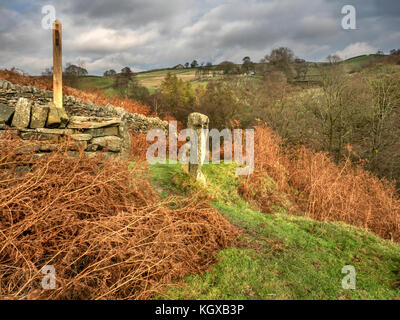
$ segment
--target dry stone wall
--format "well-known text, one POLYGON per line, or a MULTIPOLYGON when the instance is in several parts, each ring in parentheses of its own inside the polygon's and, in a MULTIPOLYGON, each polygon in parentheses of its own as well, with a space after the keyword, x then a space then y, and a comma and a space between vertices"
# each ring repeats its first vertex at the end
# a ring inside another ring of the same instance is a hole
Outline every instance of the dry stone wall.
POLYGON ((130 113, 121 108, 109 104, 105 106, 98 106, 90 102, 83 102, 74 96, 63 96, 64 111, 56 108, 52 103, 52 91, 41 90, 34 87, 20 86, 0 79, 0 139, 5 129, 15 130, 23 140, 35 140, 35 153, 44 154, 56 150, 60 142, 68 138, 72 155, 83 147, 88 156, 94 155, 98 152, 106 152, 107 156, 127 158, 130 152, 130 130, 144 133, 153 128, 158 128, 168 132, 168 123, 157 118, 149 118, 143 115, 130 113))

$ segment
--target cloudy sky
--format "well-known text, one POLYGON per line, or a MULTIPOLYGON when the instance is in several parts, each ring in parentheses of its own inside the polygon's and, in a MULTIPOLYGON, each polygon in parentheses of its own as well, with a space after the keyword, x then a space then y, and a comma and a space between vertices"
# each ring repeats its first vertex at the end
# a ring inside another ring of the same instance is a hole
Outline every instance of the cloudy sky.
POLYGON ((239 63, 245 55, 257 62, 274 48, 281 46, 290 47, 297 56, 312 61, 323 61, 328 54, 337 53, 343 58, 369 53, 374 53, 379 49, 387 52, 391 49, 400 47, 400 0, 190 0, 42 0, 33 1, 21 0, 0 0, 0 68, 17 67, 31 74, 39 74, 47 67, 51 66, 51 32, 42 27, 42 21, 45 16, 42 12, 43 5, 52 5, 56 10, 56 16, 63 24, 63 48, 64 62, 83 63, 90 74, 101 74, 107 69, 113 68, 119 70, 124 66, 129 66, 135 71, 139 71, 171 66, 191 61, 219 63, 227 59, 239 63), (341 25, 343 15, 340 11, 344 5, 352 5, 356 8, 357 30, 344 30, 341 25))

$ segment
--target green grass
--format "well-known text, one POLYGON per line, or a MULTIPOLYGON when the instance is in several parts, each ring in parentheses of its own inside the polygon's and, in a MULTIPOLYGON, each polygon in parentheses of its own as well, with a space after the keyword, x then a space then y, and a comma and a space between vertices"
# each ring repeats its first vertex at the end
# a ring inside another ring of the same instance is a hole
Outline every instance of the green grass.
POLYGON ((158 89, 163 80, 169 72, 170 73, 176 75, 188 81, 192 80, 194 78, 197 68, 189 68, 187 69, 165 69, 143 72, 136 74, 136 78, 140 84, 148 88, 150 92, 154 92, 157 87, 158 89))
POLYGON ((370 54, 372 55, 365 55, 352 58, 348 59, 343 62, 346 64, 353 64, 361 65, 369 61, 377 59, 382 57, 382 55, 370 54))
POLYGON ((138 80, 151 78, 152 77, 166 76, 168 72, 169 73, 176 74, 176 75, 181 74, 191 74, 196 72, 197 68, 179 69, 170 69, 166 69, 154 70, 146 71, 138 73, 137 74, 136 76, 138 80))
POLYGON ((77 85, 78 89, 83 90, 98 89, 102 90, 107 88, 111 86, 114 82, 114 78, 109 78, 93 76, 85 76, 87 77, 82 77, 78 78, 78 82, 77 85))
MULTIPOLYGON (((186 277, 183 285, 174 286, 167 290, 160 298, 173 299, 400 299, 400 247, 396 244, 379 238, 372 234, 342 223, 317 222, 305 217, 297 217, 286 214, 284 208, 275 208, 276 213, 271 215, 263 214, 242 199, 237 192, 239 182, 234 173, 235 166, 226 164, 203 166, 203 171, 207 179, 209 193, 216 197, 212 204, 222 214, 243 231, 241 237, 239 246, 221 250, 218 254, 219 262, 203 274, 190 275, 186 277), (343 290, 341 283, 344 276, 341 271, 346 264, 354 266, 357 274, 355 290, 343 290)), ((197 187, 188 175, 182 171, 179 164, 172 165, 152 165, 152 181, 166 198, 170 192, 185 195, 197 187)))
POLYGON ((153 86, 146 86, 146 87, 151 95, 152 94, 156 91, 157 88, 153 86))
POLYGON ((108 97, 119 96, 119 94, 118 90, 117 90, 113 88, 108 88, 104 90, 106 94, 108 97))
MULTIPOLYGON (((77 80, 76 87, 81 90, 88 90, 97 89, 104 90, 108 97, 117 96, 119 95, 118 90, 111 87, 114 83, 115 79, 111 78, 100 77, 94 76, 88 76, 86 77, 82 77, 77 80)), ((139 75, 138 77, 139 82, 147 78, 151 78, 151 75, 142 74, 139 78, 139 75)), ((155 92, 156 87, 152 86, 145 86, 151 94, 155 92)))

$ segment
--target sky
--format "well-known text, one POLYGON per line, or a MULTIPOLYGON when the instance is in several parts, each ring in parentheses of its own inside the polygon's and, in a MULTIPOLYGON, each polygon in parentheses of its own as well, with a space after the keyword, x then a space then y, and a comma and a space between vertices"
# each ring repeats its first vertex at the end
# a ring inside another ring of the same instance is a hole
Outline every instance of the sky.
POLYGON ((0 68, 15 67, 36 76, 52 65, 51 30, 43 28, 42 21, 47 19, 41 8, 47 5, 54 6, 56 17, 63 23, 63 63, 82 64, 93 75, 101 75, 106 69, 118 70, 127 65, 135 72, 168 67, 193 61, 216 64, 226 60, 238 63, 247 55, 256 63, 273 49, 282 46, 291 48, 297 57, 312 61, 324 61, 329 54, 337 54, 344 59, 354 56, 400 48, 400 0, 197 0, 39 0, 35 1, 17 0, 0 0, 0 68), (346 30, 342 28, 342 8, 346 5, 353 5, 356 10, 356 30, 346 30))

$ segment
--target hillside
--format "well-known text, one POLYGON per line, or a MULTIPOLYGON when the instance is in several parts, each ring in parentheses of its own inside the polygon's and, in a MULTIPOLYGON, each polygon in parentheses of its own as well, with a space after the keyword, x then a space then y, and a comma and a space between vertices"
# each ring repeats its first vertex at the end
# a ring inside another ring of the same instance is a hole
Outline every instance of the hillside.
MULTIPOLYGON (((199 78, 195 75, 199 68, 179 69, 164 68, 166 69, 161 69, 139 72, 136 74, 136 78, 139 84, 145 87, 152 93, 160 87, 161 83, 169 72, 175 75, 180 79, 191 82, 192 86, 206 86, 208 80, 213 79, 221 78, 219 75, 199 78)), ((104 90, 109 96, 116 94, 116 92, 112 87, 115 79, 98 76, 85 76, 78 79, 76 86, 82 90, 90 90, 97 89, 104 90)), ((350 58, 342 62, 344 63, 348 72, 361 71, 367 63, 370 63, 378 60, 385 56, 373 54, 350 58)), ((309 65, 307 75, 305 79, 298 79, 294 82, 302 83, 307 82, 314 82, 320 80, 320 74, 318 67, 324 66, 327 63, 320 63, 308 62, 309 65)), ((257 74, 256 76, 252 76, 256 81, 261 77, 257 74)), ((257 68, 258 63, 255 63, 255 67, 257 68)), ((217 68, 213 65, 213 69, 217 68)))
MULTIPOLYGON (((183 69, 171 69, 167 68, 158 70, 141 72, 137 73, 135 77, 141 85, 145 87, 152 93, 160 86, 167 73, 171 73, 175 75, 180 79, 182 79, 185 81, 194 81, 196 78, 196 72, 197 68, 183 69)), ((109 78, 97 76, 85 76, 78 79, 77 86, 82 90, 87 90, 96 89, 105 90, 106 93, 110 95, 114 94, 115 92, 112 87, 114 83, 114 78, 109 78)))
MULTIPOLYGON (((226 218, 241 230, 240 242, 238 246, 227 248, 218 253, 219 262, 204 273, 187 276, 184 281, 165 291, 160 297, 170 299, 211 299, 215 300, 232 299, 390 299, 400 299, 400 246, 389 241, 383 240, 370 233, 343 223, 317 222, 308 218, 289 215, 284 207, 275 207, 273 214, 263 214, 240 197, 237 191, 240 183, 234 173, 234 165, 210 165, 205 166, 204 171, 209 185, 206 192, 214 197, 210 203, 226 218), (340 284, 344 276, 340 270, 346 265, 353 265, 357 273, 357 290, 344 290, 340 284)), ((185 193, 196 190, 178 165, 157 165, 152 168, 154 184, 158 186, 158 191, 165 197, 172 193, 185 193)))
POLYGON ((345 60, 344 63, 347 64, 362 65, 368 62, 369 62, 380 59, 385 56, 384 55, 372 54, 368 55, 363 55, 355 57, 350 58, 345 60))
POLYGON ((176 75, 179 79, 183 79, 185 81, 191 81, 195 79, 196 75, 196 68, 192 68, 188 69, 168 69, 152 71, 138 73, 136 77, 140 84, 148 88, 151 93, 162 84, 161 83, 167 74, 169 72, 176 75))

